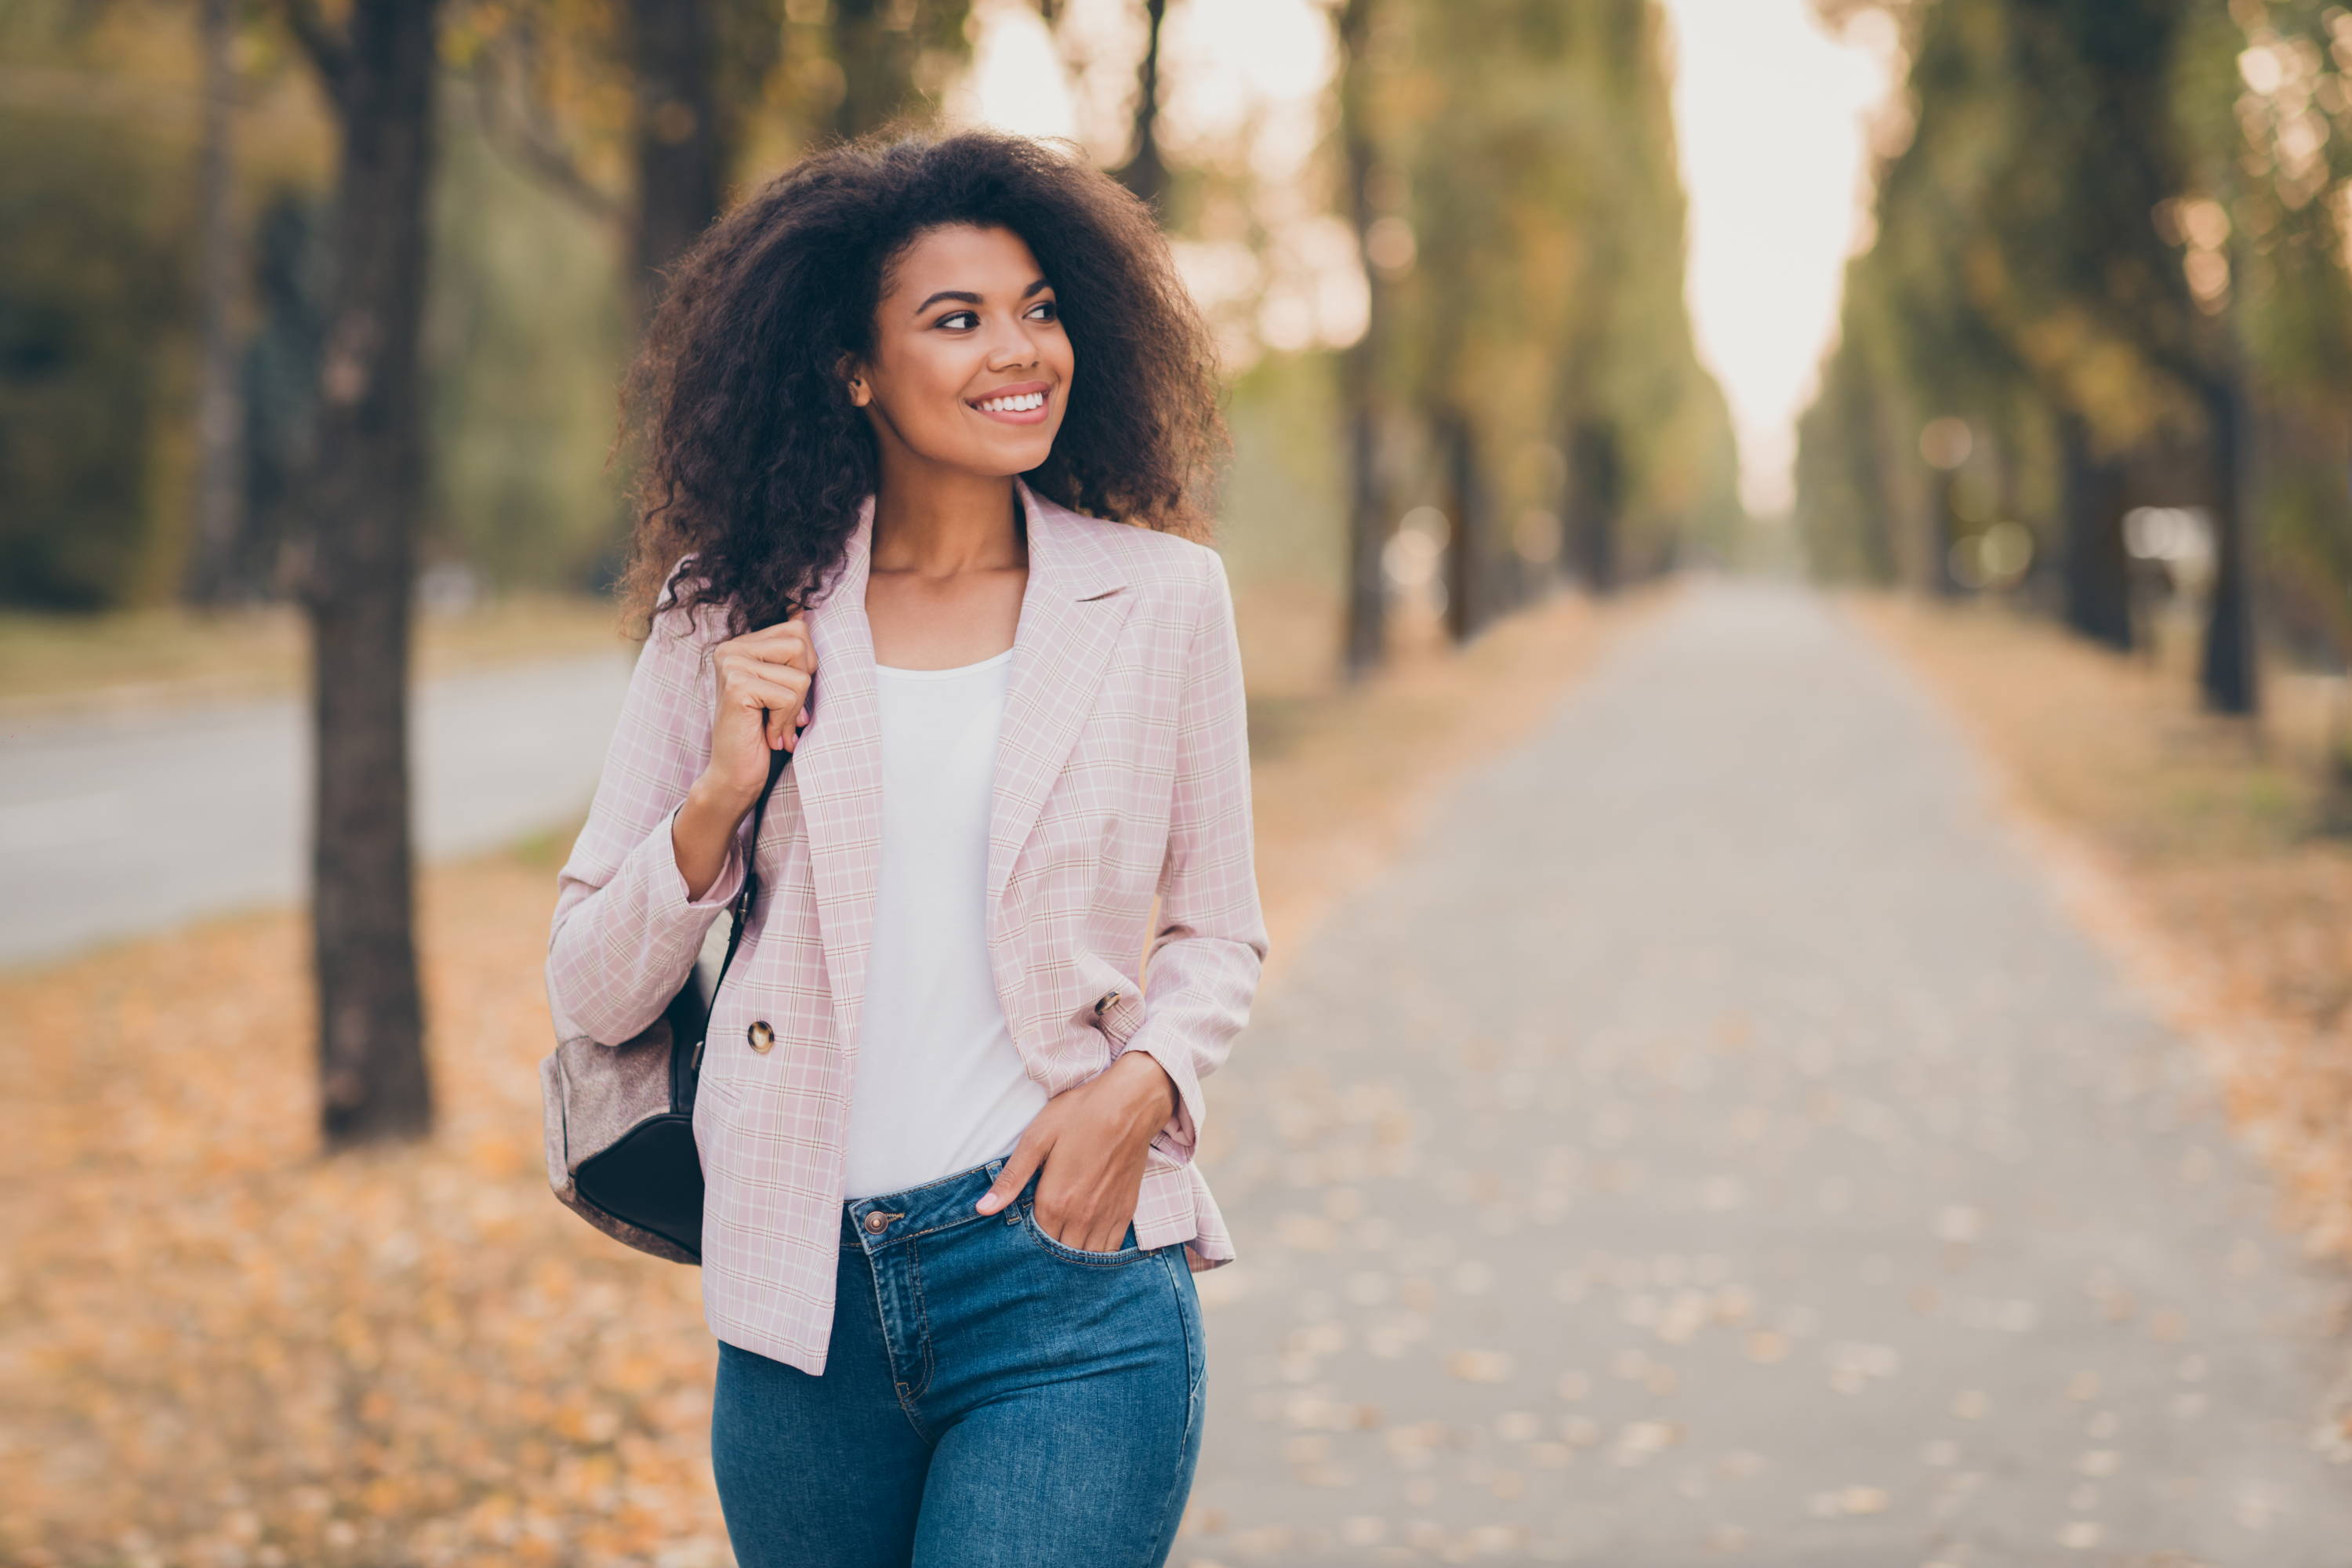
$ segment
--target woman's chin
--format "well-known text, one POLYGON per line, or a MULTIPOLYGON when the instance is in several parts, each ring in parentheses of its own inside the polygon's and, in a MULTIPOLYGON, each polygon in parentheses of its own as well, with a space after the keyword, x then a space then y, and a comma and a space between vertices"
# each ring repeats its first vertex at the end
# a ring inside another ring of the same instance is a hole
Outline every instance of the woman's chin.
POLYGON ((979 446, 964 445, 951 455, 942 454, 937 460, 942 465, 979 478, 1010 478, 1025 474, 1042 466, 1051 455, 1053 441, 1051 433, 1024 432, 1025 439, 992 441, 979 446))

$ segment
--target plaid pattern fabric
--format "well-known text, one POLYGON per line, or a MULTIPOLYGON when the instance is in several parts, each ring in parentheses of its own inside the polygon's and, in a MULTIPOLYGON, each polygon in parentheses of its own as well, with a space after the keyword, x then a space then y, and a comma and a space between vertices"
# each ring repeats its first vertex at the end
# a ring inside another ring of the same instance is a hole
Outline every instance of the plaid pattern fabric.
MULTIPOLYGON (((1192 1159, 1204 1110, 1199 1080, 1220 1066, 1249 1015, 1268 944, 1256 890, 1244 688, 1229 584, 1216 552, 1189 540, 1070 512, 1016 481, 1028 522, 1029 564, 993 776, 987 883, 989 950, 1009 1029, 1031 1075, 1053 1095, 1092 1078, 1122 1050, 1148 1051, 1178 1086, 1178 1106, 1150 1148, 1133 1226, 1143 1247, 1181 1240, 1208 1267, 1234 1258, 1223 1217, 1192 1159), (1146 996, 1138 965, 1156 896, 1146 996)), ((817 1374, 823 1370, 833 1312, 846 1110, 853 1089, 880 848, 878 710, 865 594, 874 508, 867 498, 842 563, 808 615, 818 662, 808 726, 771 801, 756 855, 763 891, 712 1016, 694 1120, 707 1182, 702 1257, 706 1317, 718 1338, 817 1374), (758 1020, 773 1029, 773 1049, 755 1053, 746 1032, 758 1020)), ((704 653, 727 634, 715 606, 687 615, 666 598, 638 660, 585 826, 561 872, 546 972, 558 1036, 618 1044, 654 1024, 742 880, 748 823, 704 897, 690 900, 673 853, 670 819, 707 763, 716 685, 704 653)))

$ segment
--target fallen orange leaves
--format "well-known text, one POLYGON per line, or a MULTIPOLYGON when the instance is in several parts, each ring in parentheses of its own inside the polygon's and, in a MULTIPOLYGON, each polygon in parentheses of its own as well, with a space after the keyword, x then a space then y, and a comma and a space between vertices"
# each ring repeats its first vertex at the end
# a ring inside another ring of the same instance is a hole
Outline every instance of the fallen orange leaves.
POLYGON ((546 866, 502 858, 435 869, 425 879, 422 927, 441 1133, 425 1145, 322 1160, 313 1131, 302 921, 291 912, 228 919, 0 983, 5 1055, 23 1094, 0 1113, 0 1175, 11 1183, 0 1290, 1 1555, 13 1561, 208 1563, 579 1561, 581 1520, 621 1513, 618 1489, 656 1488, 665 1506, 637 1512, 597 1561, 724 1561, 723 1533, 707 1480, 707 1393, 711 1352, 689 1272, 613 1247, 551 1204, 536 1164, 536 1061, 546 1030, 537 973, 552 879, 546 866), (517 1496, 566 1502, 534 1526, 510 1506, 517 1496), (616 1394, 602 1373, 625 1364, 633 1393, 616 1394))

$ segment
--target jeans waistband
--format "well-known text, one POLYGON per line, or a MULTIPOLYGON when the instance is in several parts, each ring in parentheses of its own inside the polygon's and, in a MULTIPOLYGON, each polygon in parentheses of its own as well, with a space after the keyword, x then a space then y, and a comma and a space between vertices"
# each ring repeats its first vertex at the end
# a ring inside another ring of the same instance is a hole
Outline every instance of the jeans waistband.
MULTIPOLYGON (((841 1244, 876 1251, 919 1235, 980 1220, 1005 1223, 1004 1216, 1020 1200, 1020 1195, 996 1214, 982 1215, 973 1205, 992 1186, 1007 1162, 1003 1158, 898 1192, 845 1201, 842 1208, 841 1244)), ((1023 1194, 1034 1184, 1037 1173, 1033 1172, 1023 1194)))

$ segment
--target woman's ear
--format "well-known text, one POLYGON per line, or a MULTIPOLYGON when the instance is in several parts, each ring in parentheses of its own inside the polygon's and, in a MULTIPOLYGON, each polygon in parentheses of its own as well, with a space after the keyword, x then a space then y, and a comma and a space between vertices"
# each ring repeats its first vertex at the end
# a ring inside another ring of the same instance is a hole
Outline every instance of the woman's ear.
POLYGON ((866 407, 872 400, 871 389, 865 377, 864 368, 849 356, 845 356, 837 366, 837 372, 844 380, 853 406, 866 407))

